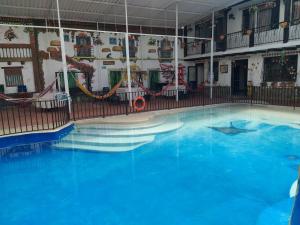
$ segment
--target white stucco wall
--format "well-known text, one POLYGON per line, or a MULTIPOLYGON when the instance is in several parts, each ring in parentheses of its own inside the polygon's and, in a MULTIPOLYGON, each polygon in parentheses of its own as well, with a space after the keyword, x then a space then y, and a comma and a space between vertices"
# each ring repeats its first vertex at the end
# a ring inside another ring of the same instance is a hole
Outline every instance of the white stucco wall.
MULTIPOLYGON (((92 62, 85 60, 79 61, 82 63, 88 64, 94 67, 95 69, 92 86, 94 91, 102 90, 103 87, 109 86, 109 73, 113 70, 126 70, 126 62, 122 62, 119 58, 123 57, 122 52, 115 51, 111 51, 111 59, 107 57, 108 53, 100 51, 103 48, 111 48, 119 44, 119 40, 124 38, 124 34, 117 34, 101 33, 100 38, 104 44, 102 46, 98 45, 99 46, 94 45, 94 55, 97 59, 92 62), (117 38, 117 44, 110 45, 109 41, 110 37, 117 38), (114 61, 116 65, 103 65, 103 61, 114 61)), ((155 69, 160 69, 160 62, 157 60, 158 56, 158 48, 157 43, 153 46, 148 45, 149 36, 139 36, 138 49, 136 56, 137 58, 141 58, 144 60, 139 60, 135 63, 140 67, 141 70, 147 71, 155 69), (156 53, 149 53, 149 49, 156 49, 156 53)), ((46 87, 54 81, 56 72, 62 71, 62 62, 51 59, 43 60, 42 67, 44 74, 45 85, 46 87)), ((38 37, 39 50, 42 51, 47 52, 47 48, 50 47, 50 42, 54 40, 58 41, 59 37, 56 32, 39 32, 38 37)), ((27 61, 23 67, 23 73, 24 83, 27 87, 28 91, 33 92, 35 91, 32 63, 27 61)), ((24 32, 24 28, 13 28, 17 36, 17 38, 10 41, 4 39, 3 35, 0 35, 0 43, 9 43, 13 44, 20 43, 26 44, 30 43, 29 34, 24 32)), ((74 42, 71 41, 71 31, 69 34, 70 41, 65 42, 66 54, 71 57, 75 56, 74 46, 76 41, 76 36, 80 33, 76 31, 75 35, 74 42)), ((179 41, 178 48, 179 63, 186 65, 185 76, 187 76, 187 66, 194 65, 193 62, 183 62, 184 51, 179 41)), ((5 84, 4 71, 1 67, 8 66, 6 62, 0 64, 0 84, 5 84)), ((16 87, 9 88, 5 87, 5 93, 13 93, 18 91, 16 87)), ((0 27, 0 34, 4 34, 8 27, 0 27)), ((21 66, 21 63, 12 63, 11 66, 21 66)), ((154 39, 161 40, 165 37, 159 37, 153 36, 154 39)), ((149 80, 144 80, 145 86, 148 86, 149 80)), ((79 77, 82 82, 84 82, 82 73, 79 77)), ((174 38, 169 38, 170 41, 174 41, 174 38)), ((172 62, 167 64, 174 64, 174 59, 172 62)), ((85 34, 91 36, 90 32, 85 34)), ((173 58, 175 55, 173 51, 173 58)))
MULTIPOLYGON (((242 30, 242 15, 243 9, 244 9, 249 6, 264 1, 258 1, 254 0, 243 4, 238 5, 232 8, 228 13, 228 15, 233 14, 235 18, 234 20, 228 18, 227 23, 227 33, 231 33, 238 32, 242 30)), ((279 22, 280 22, 284 21, 284 17, 285 5, 283 0, 281 0, 280 5, 279 18, 279 22)))
MULTIPOLYGON (((5 79, 3 66, 4 67, 23 67, 22 71, 23 77, 23 84, 27 86, 27 90, 30 92, 34 92, 35 88, 33 76, 33 71, 32 62, 27 62, 23 65, 19 62, 12 62, 10 65, 6 62, 0 62, 0 84, 4 84, 5 93, 9 94, 12 93, 16 93, 17 91, 17 87, 7 87, 5 83, 5 79)), ((6 27, 0 26, 0 43, 3 44, 30 44, 29 34, 24 32, 24 28, 17 28, 13 27, 13 30, 17 37, 17 38, 14 39, 10 41, 6 39, 5 38, 4 34, 9 28, 10 27, 6 27)))

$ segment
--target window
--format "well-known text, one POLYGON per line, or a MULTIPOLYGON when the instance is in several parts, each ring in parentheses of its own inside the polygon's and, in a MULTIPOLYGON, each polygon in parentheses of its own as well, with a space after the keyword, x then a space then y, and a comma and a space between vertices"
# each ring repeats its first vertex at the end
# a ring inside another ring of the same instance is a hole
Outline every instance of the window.
POLYGON ((22 68, 24 67, 6 67, 2 69, 4 69, 5 81, 7 87, 15 87, 21 85, 23 85, 23 81, 22 68))
POLYGON ((272 15, 272 8, 261 8, 258 10, 257 19, 257 27, 258 27, 260 31, 264 31, 269 30, 271 29, 272 15))
POLYGON ((300 22, 300 0, 293 0, 292 9, 292 24, 299 24, 300 22))
POLYGON ((88 36, 81 35, 76 37, 76 43, 77 55, 75 56, 82 57, 91 57, 91 38, 88 36))
POLYGON ((289 81, 295 82, 297 77, 297 66, 298 56, 294 55, 290 56, 285 56, 275 57, 265 58, 264 61, 264 81, 267 82, 291 82, 289 81))
POLYGON ((252 29, 257 28, 259 32, 265 31, 278 28, 279 26, 279 18, 280 2, 281 1, 278 0, 274 1, 270 1, 263 4, 255 5, 254 5, 247 9, 243 10, 242 23, 242 30, 245 32, 252 29), (255 26, 256 23, 256 28, 255 26))
POLYGON ((242 22, 242 29, 244 33, 248 30, 250 30, 254 28, 255 28, 255 12, 248 10, 250 9, 245 9, 244 11, 243 9, 242 22))
POLYGON ((211 22, 211 21, 209 21, 199 24, 197 24, 195 28, 195 36, 198 37, 207 38, 211 37, 211 32, 212 34, 211 29, 212 29, 211 22))

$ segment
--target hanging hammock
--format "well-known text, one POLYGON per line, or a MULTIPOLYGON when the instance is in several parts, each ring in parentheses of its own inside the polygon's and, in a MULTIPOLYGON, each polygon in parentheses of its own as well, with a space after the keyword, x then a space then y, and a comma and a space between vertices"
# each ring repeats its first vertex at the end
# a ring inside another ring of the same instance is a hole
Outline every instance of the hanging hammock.
POLYGON ((144 85, 140 82, 136 81, 138 85, 142 90, 143 88, 143 91, 150 95, 155 97, 162 96, 165 91, 166 91, 169 86, 174 85, 170 83, 168 85, 164 86, 160 92, 154 92, 152 91, 148 88, 144 87, 144 85))
POLYGON ((73 77, 75 80, 77 86, 82 92, 88 96, 99 100, 103 100, 108 98, 112 96, 121 85, 124 80, 124 78, 119 81, 108 93, 102 96, 95 95, 91 92, 83 85, 79 82, 79 80, 74 77, 73 77))
POLYGON ((9 96, 4 94, 0 94, 0 99, 2 99, 9 102, 18 103, 22 103, 20 104, 26 103, 30 103, 37 100, 42 97, 44 96, 52 89, 56 82, 57 78, 56 78, 51 84, 36 97, 34 98, 13 98, 9 96))

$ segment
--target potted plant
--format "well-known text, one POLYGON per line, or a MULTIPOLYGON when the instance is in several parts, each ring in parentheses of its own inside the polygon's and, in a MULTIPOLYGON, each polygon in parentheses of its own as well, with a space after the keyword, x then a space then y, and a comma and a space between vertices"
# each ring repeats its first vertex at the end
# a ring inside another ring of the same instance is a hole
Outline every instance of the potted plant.
POLYGON ((284 29, 288 27, 288 22, 286 21, 284 21, 280 23, 280 27, 284 29))
POLYGON ((249 30, 246 30, 246 33, 249 37, 251 35, 253 31, 251 29, 247 29, 249 30))

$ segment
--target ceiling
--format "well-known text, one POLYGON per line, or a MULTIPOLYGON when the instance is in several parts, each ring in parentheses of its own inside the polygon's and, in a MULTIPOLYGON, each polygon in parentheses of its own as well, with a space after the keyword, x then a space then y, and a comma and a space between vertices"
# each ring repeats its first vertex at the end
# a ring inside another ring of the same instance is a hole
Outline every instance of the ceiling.
MULTIPOLYGON (((183 0, 179 1, 175 0, 128 0, 128 21, 130 25, 152 26, 165 27, 170 27, 174 28, 176 23, 176 16, 175 12, 176 6, 176 2, 178 2, 179 16, 179 24, 180 26, 192 23, 203 17, 210 15, 212 11, 224 8, 241 1, 242 0, 183 0)), ((59 0, 62 20, 70 20, 90 22, 125 24, 125 19, 124 0, 59 0)), ((40 19, 44 18, 49 19, 57 19, 56 0, 0 0, 0 15, 3 16, 27 18, 35 18, 40 19)))

